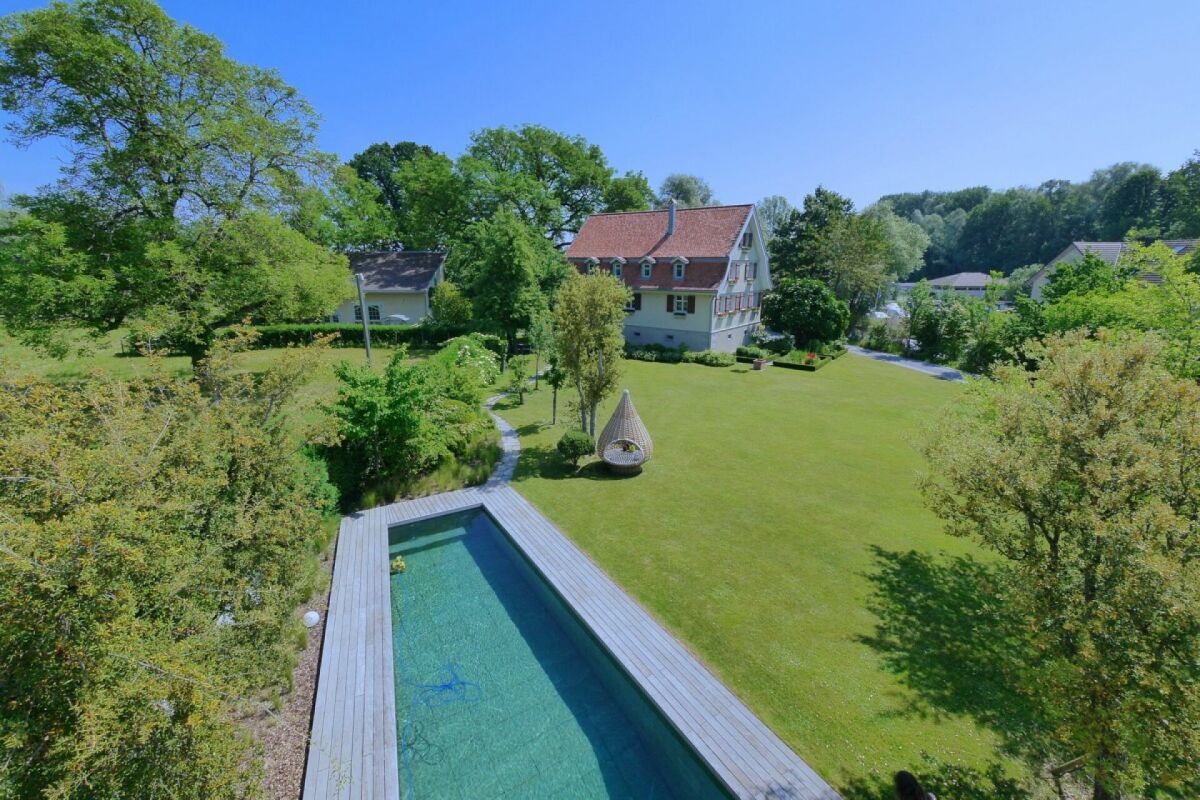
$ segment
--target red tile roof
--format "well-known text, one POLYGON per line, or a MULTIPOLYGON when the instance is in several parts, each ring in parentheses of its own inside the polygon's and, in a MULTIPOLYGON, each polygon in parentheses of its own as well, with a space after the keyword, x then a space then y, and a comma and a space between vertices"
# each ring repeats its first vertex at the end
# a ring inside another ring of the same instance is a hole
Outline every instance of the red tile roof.
POLYGON ((666 232, 669 212, 665 210, 653 211, 595 214, 588 218, 567 251, 569 258, 596 258, 602 260, 622 256, 636 269, 638 259, 649 256, 662 260, 680 256, 687 258, 724 258, 728 256, 753 206, 748 204, 684 209, 677 210, 677 222, 674 234, 667 238, 666 232))

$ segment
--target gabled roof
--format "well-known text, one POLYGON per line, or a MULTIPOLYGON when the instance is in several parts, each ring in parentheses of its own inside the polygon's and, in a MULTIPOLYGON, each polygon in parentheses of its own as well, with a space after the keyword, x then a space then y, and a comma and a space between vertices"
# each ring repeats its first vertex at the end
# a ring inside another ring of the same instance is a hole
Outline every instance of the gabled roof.
POLYGON ((433 251, 391 251, 385 252, 366 252, 349 254, 350 272, 364 274, 364 291, 376 291, 419 292, 428 289, 446 257, 446 253, 433 251))
POLYGON ((602 261, 620 256, 633 263, 646 256, 661 260, 681 256, 689 259, 702 258, 726 258, 731 252, 744 225, 753 208, 753 204, 678 209, 675 232, 667 237, 668 210, 594 214, 587 219, 567 251, 569 258, 595 258, 602 261))
POLYGON ((931 286, 959 289, 964 288, 981 288, 990 284, 994 280, 990 275, 980 272, 961 272, 929 280, 931 286))
MULTIPOLYGON (((1073 251, 1077 251, 1081 255, 1091 252, 1110 264, 1115 264, 1121 255, 1130 249, 1129 243, 1122 241, 1104 242, 1074 241, 1050 263, 1061 260, 1073 251)), ((1178 255, 1183 255, 1195 250, 1200 239, 1178 239, 1176 240, 1161 240, 1161 243, 1169 247, 1178 255)))

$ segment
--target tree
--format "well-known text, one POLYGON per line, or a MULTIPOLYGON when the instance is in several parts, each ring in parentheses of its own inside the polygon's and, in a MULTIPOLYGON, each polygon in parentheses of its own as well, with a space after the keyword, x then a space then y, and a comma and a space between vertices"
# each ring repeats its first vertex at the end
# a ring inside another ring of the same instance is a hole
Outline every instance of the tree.
POLYGON ((393 145, 386 142, 372 144, 352 157, 346 164, 354 170, 360 179, 372 183, 378 188, 382 200, 398 222, 404 218, 408 208, 409 194, 398 178, 397 173, 401 167, 419 157, 430 157, 436 154, 432 148, 409 141, 400 142, 393 145))
POLYGON ((1121 181, 1105 195, 1100 208, 1097 223, 1100 236, 1107 240, 1121 240, 1132 228, 1158 230, 1164 189, 1163 178, 1157 168, 1145 166, 1139 168, 1121 181))
POLYGON ((791 334, 798 346, 812 340, 831 342, 844 336, 849 322, 850 314, 848 306, 821 282, 813 279, 789 278, 780 279, 773 290, 765 295, 763 307, 763 320, 771 329, 791 334))
POLYGON ((90 0, 11 15, 0 21, 0 106, 13 115, 8 127, 19 144, 54 137, 65 144, 72 156, 58 188, 22 201, 31 219, 10 228, 0 244, 1 279, 16 292, 0 299, 0 310, 9 329, 34 344, 53 345, 54 329, 71 325, 105 332, 142 320, 170 336, 198 363, 212 340, 213 329, 250 315, 265 320, 320 317, 339 303, 345 290, 345 260, 308 241, 262 211, 278 201, 281 189, 300 185, 309 174, 324 170, 331 161, 314 149, 315 118, 308 104, 275 74, 228 59, 219 41, 170 19, 149 0, 90 0))
POLYGON ((233 219, 201 221, 181 228, 171 240, 138 242, 138 252, 124 254, 130 260, 111 265, 99 254, 73 246, 72 233, 60 222, 44 222, 36 213, 18 220, 7 232, 0 233, 0 310, 9 329, 25 341, 61 354, 65 339, 64 326, 77 326, 98 331, 113 330, 134 321, 144 330, 165 337, 198 365, 213 342, 216 330, 249 317, 265 322, 319 319, 350 294, 346 259, 314 243, 276 218, 262 214, 247 214, 233 219))
POLYGON ((0 797, 134 797, 156 792, 179 799, 255 797, 261 773, 252 741, 236 723, 275 697, 291 677, 296 605, 307 600, 319 579, 317 560, 297 556, 321 548, 321 515, 332 510, 333 498, 314 464, 297 452, 280 410, 319 362, 320 349, 294 348, 258 377, 235 371, 229 351, 245 337, 215 347, 206 372, 214 391, 202 392, 196 380, 179 381, 152 367, 141 381, 94 379, 58 385, 7 373, 0 389, 0 475, 0 512, 5 520, 0 539, 0 730, 5 757, 0 765, 0 797))
POLYGON ((585 432, 571 429, 565 432, 555 447, 564 459, 569 461, 574 468, 578 469, 578 461, 593 454, 596 447, 592 437, 585 432))
POLYGON ((783 195, 772 195, 761 199, 757 205, 758 219, 767 243, 773 238, 776 232, 784 223, 794 209, 783 195))
POLYGON ((643 173, 631 171, 627 171, 623 176, 613 178, 605 191, 604 196, 603 210, 608 212, 635 211, 647 210, 652 207, 656 199, 653 191, 643 173))
POLYGON ((539 286, 539 271, 544 266, 538 246, 539 236, 510 211, 500 209, 489 219, 474 223, 467 229, 463 241, 451 255, 451 263, 447 271, 461 276, 470 289, 474 305, 474 318, 487 329, 504 337, 510 353, 518 331, 528 326, 538 313, 547 308, 547 301, 539 286))
POLYGON ((681 173, 674 173, 666 177, 660 187, 658 194, 657 208, 666 208, 672 199, 682 208, 689 208, 719 205, 719 201, 714 196, 711 187, 700 177, 693 175, 681 173))
POLYGON ((1072 293, 1083 294, 1098 290, 1109 292, 1119 290, 1134 275, 1130 269, 1109 263, 1090 250, 1084 254, 1083 258, 1073 262, 1063 262, 1057 265, 1043 290, 1043 297, 1050 302, 1072 293))
POLYGON ((873 219, 882 225, 888 245, 888 253, 885 260, 887 272, 896 280, 903 280, 924 265, 924 255, 930 244, 930 237, 919 225, 897 216, 885 200, 870 207, 863 212, 864 216, 873 219))
POLYGON ((1162 211, 1161 226, 1164 236, 1170 238, 1191 238, 1200 236, 1200 149, 1181 166, 1167 175, 1162 190, 1162 211))
POLYGON ((470 183, 476 218, 489 217, 500 207, 512 208, 519 218, 554 243, 561 243, 565 235, 577 233, 587 217, 604 206, 610 199, 622 204, 634 198, 639 188, 637 176, 627 174, 616 190, 612 186, 614 174, 600 148, 580 136, 570 136, 536 125, 525 125, 515 129, 503 127, 484 129, 472 135, 471 143, 458 166, 470 183))
POLYGON ((473 311, 471 300, 465 296, 455 283, 445 281, 434 287, 431 296, 431 314, 436 323, 450 327, 464 327, 471 323, 473 311))
POLYGON ((397 223, 400 240, 407 250, 427 250, 447 248, 460 239, 468 225, 473 221, 468 181, 450 158, 440 153, 426 154, 419 152, 416 156, 402 163, 394 175, 397 190, 403 198, 403 205, 397 213, 397 223))
POLYGON ((858 319, 875 305, 889 282, 888 259, 891 251, 883 224, 874 218, 854 213, 853 202, 835 192, 820 187, 805 198, 803 210, 793 211, 769 245, 773 273, 782 277, 811 278, 821 281, 849 306, 853 319, 858 319))
POLYGON ((625 306, 631 292, 621 281, 599 271, 589 275, 573 274, 560 290, 555 311, 555 327, 557 331, 557 363, 578 392, 581 429, 594 438, 597 406, 616 389, 619 380, 624 341, 625 306))
POLYGON ((1194 690, 1200 680, 1200 567, 1194 533, 1200 523, 1200 393, 1195 382, 1177 380, 1156 365, 1159 347, 1151 340, 1103 337, 1092 343, 1077 334, 1050 340, 1036 352, 1036 374, 1016 367, 999 368, 995 382, 981 381, 970 386, 968 400, 949 413, 924 448, 931 472, 923 487, 930 504, 952 535, 972 538, 1004 558, 1012 568, 1015 610, 1027 618, 1037 657, 1027 664, 1024 688, 1042 703, 1060 754, 1080 757, 1092 780, 1095 800, 1161 795, 1194 796, 1200 789, 1200 695, 1194 690))
POLYGON ((556 332, 554 328, 554 317, 548 310, 536 315, 531 322, 527 329, 527 339, 535 357, 535 363, 533 374, 536 389, 538 388, 541 375, 541 360, 544 354, 552 356, 555 350, 556 332))
POLYGON ((91 0, 9 15, 0 22, 0 105, 13 117, 7 126, 20 145, 51 137, 64 142, 73 158, 64 169, 64 180, 106 211, 109 218, 141 217, 173 221, 184 205, 189 212, 236 215, 251 204, 271 201, 278 180, 328 165, 326 159, 313 148, 316 120, 311 107, 274 72, 240 64, 228 58, 219 40, 171 20, 150 0, 91 0))
POLYGON ((399 239, 394 216, 381 202, 380 192, 373 184, 361 179, 353 169, 344 166, 336 169, 325 187, 315 184, 304 185, 296 189, 292 208, 288 214, 288 222, 312 241, 342 252, 368 249, 375 250, 393 248, 399 239))

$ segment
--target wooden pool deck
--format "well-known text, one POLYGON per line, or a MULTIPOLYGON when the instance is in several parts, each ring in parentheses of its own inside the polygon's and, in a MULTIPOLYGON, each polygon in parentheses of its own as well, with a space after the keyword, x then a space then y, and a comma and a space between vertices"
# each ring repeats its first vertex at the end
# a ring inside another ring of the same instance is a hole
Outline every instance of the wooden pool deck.
POLYGON ((303 791, 303 800, 396 800, 400 795, 397 747, 387 542, 389 527, 471 508, 483 508, 499 523, 539 572, 593 632, 608 651, 736 798, 832 800, 840 796, 789 748, 686 649, 529 502, 507 484, 516 461, 518 444, 513 430, 499 419, 506 453, 497 474, 485 486, 392 504, 344 518, 339 535, 303 791))

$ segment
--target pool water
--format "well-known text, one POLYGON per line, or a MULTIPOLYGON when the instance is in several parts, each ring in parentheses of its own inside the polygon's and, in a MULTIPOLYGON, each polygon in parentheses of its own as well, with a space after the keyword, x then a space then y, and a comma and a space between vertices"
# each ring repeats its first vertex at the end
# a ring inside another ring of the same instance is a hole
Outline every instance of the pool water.
POLYGON ((389 559, 403 554, 407 570, 391 577, 391 591, 400 779, 403 799, 433 798, 728 798, 713 776, 485 512, 474 510, 392 528, 389 539, 389 559))

